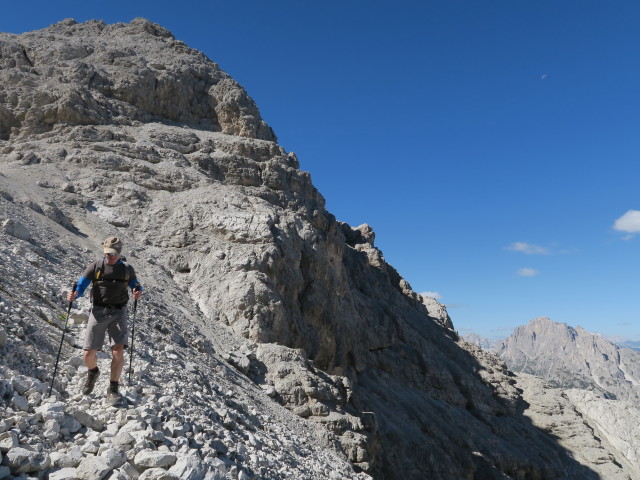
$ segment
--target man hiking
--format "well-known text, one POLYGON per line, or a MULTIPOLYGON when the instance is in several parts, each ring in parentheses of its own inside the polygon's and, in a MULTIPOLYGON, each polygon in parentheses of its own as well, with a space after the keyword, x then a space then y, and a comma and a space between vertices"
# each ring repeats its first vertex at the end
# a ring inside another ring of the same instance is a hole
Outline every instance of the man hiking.
POLYGON ((127 312, 126 305, 129 299, 128 289, 132 290, 134 301, 142 297, 142 290, 137 280, 134 269, 120 258, 122 243, 118 237, 108 237, 103 244, 104 257, 100 260, 89 264, 78 281, 75 291, 67 293, 67 299, 70 303, 83 295, 88 286, 92 284, 91 295, 92 307, 85 333, 84 346, 84 362, 88 369, 88 375, 81 392, 86 395, 92 392, 99 374, 97 363, 97 351, 103 348, 105 333, 109 334, 112 355, 110 383, 107 393, 107 401, 113 405, 121 404, 123 399, 118 390, 120 376, 124 363, 124 351, 128 344, 127 312))

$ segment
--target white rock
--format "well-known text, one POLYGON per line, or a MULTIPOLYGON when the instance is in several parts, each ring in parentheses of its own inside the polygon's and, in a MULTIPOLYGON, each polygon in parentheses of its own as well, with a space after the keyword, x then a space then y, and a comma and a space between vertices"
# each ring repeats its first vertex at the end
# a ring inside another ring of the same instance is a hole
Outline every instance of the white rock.
POLYGON ((165 468, 169 467, 175 463, 177 459, 176 454, 162 452, 151 450, 144 450, 135 455, 134 464, 136 467, 147 468, 152 468, 156 467, 165 468))
POLYGON ((16 376, 11 378, 11 382, 16 392, 20 395, 24 395, 34 384, 33 380, 27 378, 23 376, 16 376))
POLYGON ((12 400, 12 406, 19 411, 23 411, 25 412, 29 411, 29 406, 28 402, 26 398, 20 395, 14 395, 13 399, 12 400))
POLYGON ((47 469, 50 465, 50 459, 48 454, 46 453, 35 452, 21 447, 16 447, 8 451, 3 462, 10 468, 13 473, 37 472, 47 469))
POLYGON ((129 445, 133 443, 135 439, 130 432, 126 431, 120 431, 117 435, 116 434, 110 442, 115 446, 120 446, 129 445))
POLYGON ((201 459, 196 456, 184 456, 178 458, 175 464, 169 469, 169 473, 180 479, 196 479, 203 478, 207 470, 201 459))
POLYGON ((83 446, 82 444, 81 450, 83 453, 88 454, 93 454, 97 453, 100 445, 99 442, 86 441, 83 446))
POLYGON ((136 420, 132 420, 128 422, 120 429, 120 433, 145 432, 146 428, 146 424, 143 422, 136 420))
POLYGON ((127 459, 126 453, 125 451, 113 448, 110 448, 101 453, 101 455, 106 461, 108 465, 111 469, 115 469, 119 468, 126 463, 127 459))
POLYGON ((0 433, 0 452, 6 453, 13 448, 17 447, 19 443, 18 438, 16 433, 12 431, 0 433))
POLYGON ((142 473, 138 478, 138 480, 178 480, 178 478, 170 474, 168 471, 161 468, 150 468, 142 473))
POLYGON ((128 477, 132 479, 136 479, 139 477, 140 473, 130 462, 125 462, 127 463, 123 464, 120 470, 124 472, 128 477))
POLYGON ((46 430, 50 430, 56 432, 56 433, 60 432, 60 424, 54 419, 50 419, 45 422, 44 426, 46 430))
POLYGON ((28 228, 18 221, 11 219, 6 219, 2 224, 2 232, 6 234, 25 241, 29 241, 32 237, 30 232, 28 228))
POLYGON ((114 470, 109 477, 109 480, 130 480, 134 478, 138 478, 138 476, 133 477, 128 475, 123 470, 119 469, 118 470, 114 470))
POLYGON ((213 458, 207 461, 207 463, 208 463, 217 471, 223 474, 227 473, 227 467, 225 463, 225 462, 218 458, 213 458))
POLYGON ((41 418, 45 422, 52 419, 58 421, 60 424, 64 419, 64 409, 65 405, 61 402, 56 402, 52 403, 45 403, 35 409, 36 413, 36 418, 41 418))
POLYGON ((59 429, 57 430, 45 430, 43 433, 43 438, 49 442, 53 442, 57 441, 60 437, 60 431, 59 429))
POLYGON ((111 469, 104 458, 96 456, 88 456, 81 461, 76 470, 76 475, 79 480, 102 480, 109 473, 111 469))
POLYGON ((74 468, 78 466, 84 457, 84 456, 81 450, 78 446, 74 446, 65 453, 56 455, 55 461, 52 452, 52 459, 57 467, 72 467, 74 468))
POLYGON ((73 480, 77 478, 76 473, 76 468, 66 467, 53 471, 48 474, 48 480, 73 480))
MULTIPOLYGON (((68 416, 72 417, 75 421, 79 422, 77 424, 72 422, 74 429, 78 424, 94 430, 99 431, 103 430, 105 427, 104 423, 98 418, 96 416, 85 410, 75 406, 67 409, 68 416)), ((72 430, 77 432, 79 430, 72 430)), ((73 421, 71 420, 65 420, 68 421, 73 421)))

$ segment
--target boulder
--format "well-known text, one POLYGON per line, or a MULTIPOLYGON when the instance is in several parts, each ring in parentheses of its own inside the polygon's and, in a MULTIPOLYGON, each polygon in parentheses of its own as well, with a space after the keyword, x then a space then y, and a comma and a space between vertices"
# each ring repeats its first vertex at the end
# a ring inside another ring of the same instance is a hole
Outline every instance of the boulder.
POLYGON ((76 469, 76 477, 80 480, 101 480, 106 477, 108 473, 112 470, 108 464, 106 459, 98 456, 88 455, 81 461, 76 469))
POLYGON ((48 454, 44 452, 39 452, 20 447, 14 447, 6 453, 3 463, 10 468, 12 473, 27 473, 43 471, 50 466, 50 459, 48 454))
POLYGON ((177 458, 175 454, 167 452, 156 451, 147 449, 140 452, 135 456, 134 463, 135 466, 143 469, 148 468, 167 468, 176 463, 177 458))
POLYGON ((16 220, 11 219, 7 219, 2 222, 1 230, 4 234, 9 235, 24 241, 30 241, 32 237, 30 231, 25 225, 20 222, 16 220))

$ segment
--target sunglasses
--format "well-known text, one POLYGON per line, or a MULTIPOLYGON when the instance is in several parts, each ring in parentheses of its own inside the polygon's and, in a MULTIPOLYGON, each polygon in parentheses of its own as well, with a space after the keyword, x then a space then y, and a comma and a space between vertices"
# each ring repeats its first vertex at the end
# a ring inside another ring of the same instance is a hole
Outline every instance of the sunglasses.
POLYGON ((110 257, 114 257, 119 255, 116 253, 106 253, 106 256, 110 257))

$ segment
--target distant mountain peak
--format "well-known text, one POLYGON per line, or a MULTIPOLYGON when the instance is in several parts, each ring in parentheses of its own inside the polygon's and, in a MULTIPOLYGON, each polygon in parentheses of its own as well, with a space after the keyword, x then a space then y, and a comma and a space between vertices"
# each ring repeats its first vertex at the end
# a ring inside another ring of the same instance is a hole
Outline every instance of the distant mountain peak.
POLYGON ((640 405, 640 390, 636 386, 640 377, 640 354, 630 349, 620 348, 599 334, 591 333, 581 327, 572 327, 565 323, 554 322, 547 317, 539 317, 532 320, 526 325, 517 327, 511 335, 497 346, 496 352, 509 366, 513 371, 537 375, 542 377, 553 385, 564 388, 582 388, 595 391, 609 398, 622 398, 640 405))

